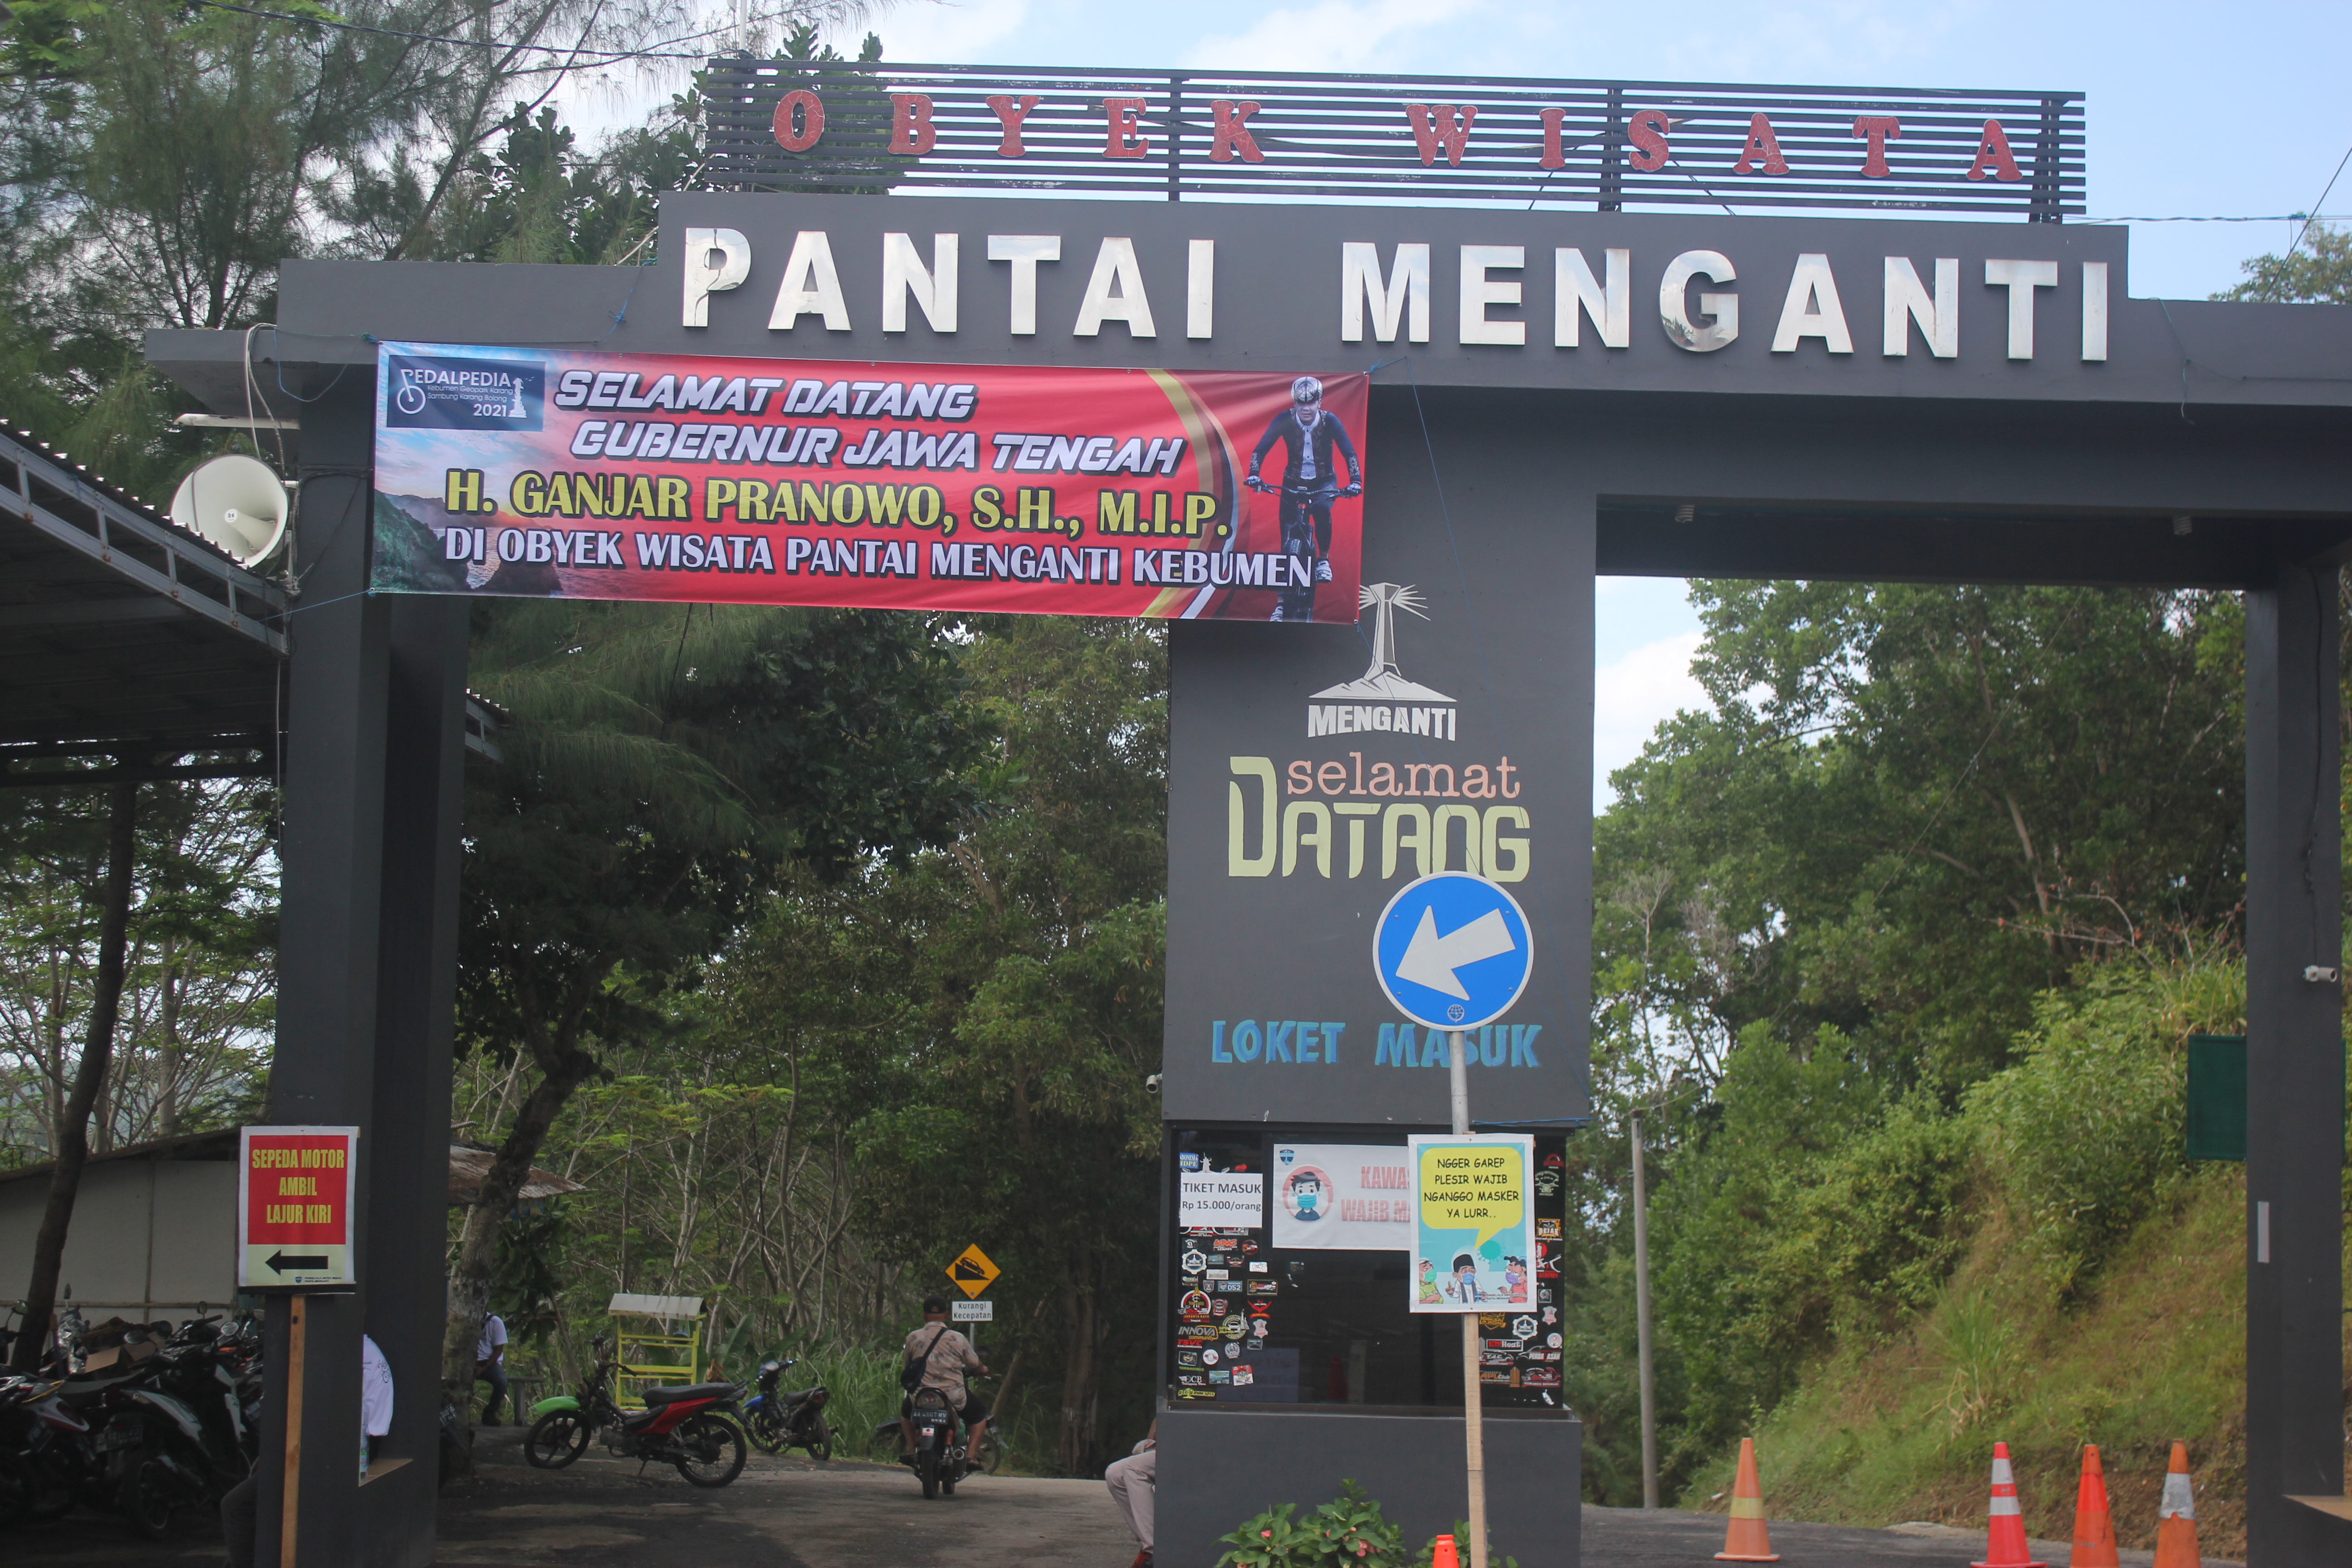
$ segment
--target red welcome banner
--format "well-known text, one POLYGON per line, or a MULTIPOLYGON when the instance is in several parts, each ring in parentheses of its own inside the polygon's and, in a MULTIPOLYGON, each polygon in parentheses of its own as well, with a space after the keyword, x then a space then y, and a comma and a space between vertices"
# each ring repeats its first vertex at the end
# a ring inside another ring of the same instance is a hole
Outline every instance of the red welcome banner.
POLYGON ((1367 377, 908 364, 596 353, 387 342, 379 351, 373 588, 382 591, 1078 615, 1354 623, 1358 616, 1367 377))

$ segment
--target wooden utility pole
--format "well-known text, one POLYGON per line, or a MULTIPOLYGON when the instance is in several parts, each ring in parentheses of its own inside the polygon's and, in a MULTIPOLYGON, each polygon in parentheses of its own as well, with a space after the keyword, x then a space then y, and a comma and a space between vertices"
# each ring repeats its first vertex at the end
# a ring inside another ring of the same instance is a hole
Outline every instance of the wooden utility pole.
MULTIPOLYGON (((1483 1397, 1478 1314, 1474 1309, 1461 1314, 1465 1436, 1465 1456, 1471 1568, 1488 1568, 1486 1502, 1483 1458, 1483 1397)), ((1465 1030, 1450 1030, 1450 1054, 1452 1130, 1457 1136, 1469 1136, 1465 1030)))

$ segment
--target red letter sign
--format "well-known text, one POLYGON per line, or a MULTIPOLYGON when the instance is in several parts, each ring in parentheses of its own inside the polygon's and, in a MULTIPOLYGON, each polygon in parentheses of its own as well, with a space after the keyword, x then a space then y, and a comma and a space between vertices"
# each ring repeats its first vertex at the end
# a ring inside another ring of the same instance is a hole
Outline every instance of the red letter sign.
POLYGON ((1006 95, 991 95, 986 100, 987 105, 999 120, 1003 130, 998 152, 1002 157, 1017 158, 1024 155, 1025 150, 1022 131, 1023 123, 1040 100, 1036 95, 1023 95, 1017 100, 1006 95))
POLYGON ((932 121, 932 100, 928 95, 917 93, 891 93, 894 113, 890 152, 896 155, 922 156, 932 151, 936 142, 936 130, 932 121))
POLYGON ((1627 160, 1631 167, 1646 172, 1657 170, 1664 166, 1670 155, 1668 138, 1672 120, 1664 110, 1643 109, 1633 111, 1629 120, 1629 139, 1640 151, 1627 160))
POLYGON ((1149 141, 1138 132, 1139 116, 1148 105, 1148 100, 1140 97, 1105 98, 1103 104, 1108 119, 1107 140, 1104 156, 1108 158, 1141 158, 1149 150, 1149 141))
POLYGON ((2021 181, 2023 177, 2013 158, 2002 127, 1998 120, 1990 119, 1985 121, 1977 155, 1965 177, 1972 181, 1982 181, 1989 172, 1997 179, 2005 182, 2021 181))
POLYGON ((1865 177, 1886 178, 1891 171, 1885 156, 1885 141, 1890 138, 1899 138, 1901 134, 1899 120, 1892 116, 1863 116, 1854 121, 1852 134, 1856 138, 1867 138, 1867 150, 1863 173, 1865 177))
POLYGON ((245 1289, 285 1288, 306 1291, 351 1289, 355 1283, 351 1258, 351 1215, 353 1163, 359 1130, 354 1127, 246 1127, 240 1133, 238 1284, 245 1289))
POLYGON ((1408 117, 1423 164, 1432 166, 1441 147, 1445 153, 1451 164, 1458 167, 1477 112, 1475 105, 1440 104, 1433 106, 1417 103, 1407 103, 1408 117))
POLYGON ((1789 172, 1789 166, 1782 154, 1768 116, 1760 111, 1753 115, 1746 144, 1732 171, 1736 174, 1748 174, 1759 163, 1767 175, 1783 175, 1789 172))
POLYGON ((1259 110, 1261 104, 1255 100, 1235 101, 1222 99, 1212 101, 1214 118, 1212 162, 1230 162, 1237 153, 1244 162, 1264 163, 1264 155, 1245 124, 1247 118, 1259 110))
POLYGON ((822 136, 824 126, 824 112, 821 100, 812 91, 800 89, 784 94, 778 101, 773 119, 774 140, 787 152, 803 153, 813 147, 822 136), (796 112, 801 125, 797 132, 794 128, 796 112))

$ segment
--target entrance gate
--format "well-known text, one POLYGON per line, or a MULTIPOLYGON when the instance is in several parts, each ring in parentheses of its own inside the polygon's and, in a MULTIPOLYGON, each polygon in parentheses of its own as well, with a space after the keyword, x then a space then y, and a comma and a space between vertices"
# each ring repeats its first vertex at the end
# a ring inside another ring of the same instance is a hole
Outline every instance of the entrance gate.
MULTIPOLYGON (((1364 627, 1190 622, 1174 628, 1162 1348, 1163 1555, 1204 1563, 1238 1510, 1363 1479, 1417 1535, 1456 1517, 1459 1389, 1376 1304, 1405 1290, 1379 1260, 1381 1152, 1446 1123, 1445 1076, 1374 994, 1363 931, 1400 878, 1466 863, 1510 881, 1552 963, 1483 1046, 1472 1110, 1555 1139, 1586 1114, 1593 578, 1601 574, 2201 585, 2243 590, 2248 603, 2248 1500, 2251 1561, 2265 1567, 2340 1556, 2342 1525, 2290 1496, 2341 1492, 2341 1048, 2335 574, 2352 534, 2352 312, 2132 299, 2125 234, 2063 225, 2079 188, 2079 129, 2068 95, 2040 95, 2031 136, 1986 108, 1847 95, 1801 140, 1789 91, 1630 84, 1256 81, 1192 79, 968 82, 785 75, 750 71, 719 117, 797 154, 848 124, 846 163, 754 161, 738 177, 856 188, 995 181, 919 177, 941 145, 968 160, 1022 157, 1021 126, 1061 161, 1039 184, 1139 189, 1135 160, 1157 154, 1171 198, 1319 157, 1500 206, 1300 205, 694 192, 664 202, 657 261, 645 268, 286 263, 265 369, 307 397, 287 767, 286 938, 276 1121, 367 1124, 446 1090, 463 612, 446 600, 368 597, 364 531, 376 341, 911 363, 1335 373, 1372 369, 1362 579, 1382 618, 1364 627), (1679 145, 1684 176, 1719 201, 1874 207, 1877 161, 1956 207, 2011 189, 2021 223, 1628 213, 1679 145), (1263 1178, 1256 1223, 1187 1223, 1182 1176, 1253 1166, 1263 1178), (909 234, 962 305, 908 309, 909 234), (441 1053, 422 1090, 377 1057, 395 1032, 441 1053), (1331 1209, 1300 1203, 1302 1166, 1342 1188, 1331 1209)), ((1532 1568, 1576 1563, 1579 1426, 1548 1394, 1540 1347, 1498 1325, 1487 1437, 1496 1540, 1532 1568)), ((430 1556, 430 1488, 300 1512, 299 1562, 421 1563, 430 1556)), ((438 1315, 438 1285, 364 1274, 366 1300, 324 1304, 308 1328, 321 1369, 352 1364, 362 1313, 438 1315)), ((240 334, 162 332, 150 358, 223 413, 243 411, 240 334)), ((353 1430, 357 1384, 323 1373, 306 1381, 306 1431, 353 1430)), ((301 1486, 349 1486, 349 1463, 306 1444, 301 1486)), ((362 1173, 371 1190, 419 1179, 383 1160, 362 1173)), ((264 1555, 275 1554, 275 1490, 264 1495, 264 1555)))

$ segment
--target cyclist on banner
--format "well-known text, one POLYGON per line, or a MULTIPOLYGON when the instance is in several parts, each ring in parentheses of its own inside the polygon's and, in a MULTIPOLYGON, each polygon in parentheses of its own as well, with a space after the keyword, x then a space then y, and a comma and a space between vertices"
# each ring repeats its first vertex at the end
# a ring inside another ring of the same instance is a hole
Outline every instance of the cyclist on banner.
MULTIPOLYGON (((1276 416, 1253 452, 1245 482, 1250 489, 1263 492, 1276 489, 1260 478, 1257 471, 1278 439, 1286 447, 1286 460, 1279 490, 1282 550, 1288 555, 1307 554, 1311 537, 1315 583, 1332 581, 1328 555, 1332 534, 1331 506, 1338 498, 1360 496, 1363 489, 1361 463, 1339 419, 1322 410, 1323 385, 1318 378, 1303 374, 1292 384, 1292 408, 1276 416), (1334 449, 1345 458, 1349 479, 1343 489, 1339 482, 1334 449)), ((1312 619, 1314 584, 1284 591, 1270 619, 1312 619)))

